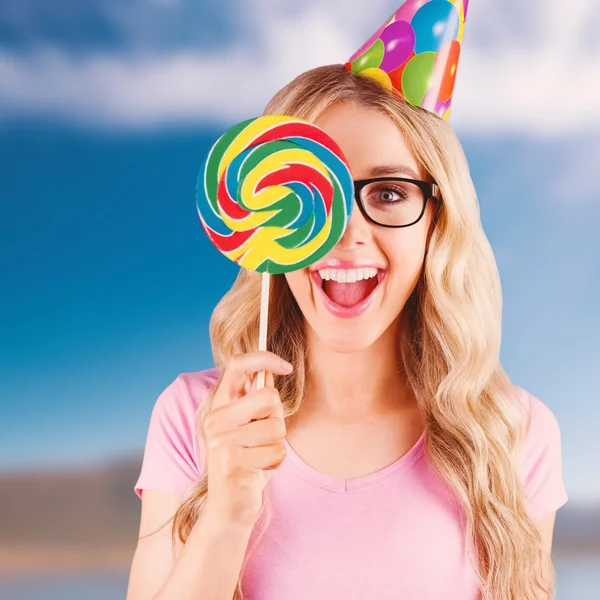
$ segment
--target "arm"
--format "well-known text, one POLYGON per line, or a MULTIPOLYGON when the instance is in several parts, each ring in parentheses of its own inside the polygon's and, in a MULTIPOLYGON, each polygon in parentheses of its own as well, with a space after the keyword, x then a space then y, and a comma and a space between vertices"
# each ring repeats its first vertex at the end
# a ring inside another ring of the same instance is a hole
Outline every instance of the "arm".
POLYGON ((541 535, 543 544, 548 555, 551 555, 552 545, 553 532, 555 520, 556 512, 554 512, 542 519, 537 521, 536 523, 541 535))
MULTIPOLYGON (((139 540, 133 559, 127 596, 127 600, 218 600, 231 600, 233 595, 251 532, 251 528, 231 526, 227 528, 216 525, 216 521, 210 517, 210 508, 207 504, 184 546, 179 541, 173 550, 171 543, 171 523, 152 535, 139 540)), ((180 498, 176 495, 145 489, 142 498, 142 511, 140 529, 140 537, 155 530, 174 514, 180 503, 180 498)))
POLYGON ((290 373, 283 360, 268 351, 239 355, 230 361, 213 399, 212 406, 204 424, 207 432, 196 432, 198 403, 206 397, 209 385, 203 378, 201 388, 197 382, 198 374, 182 375, 160 395, 152 414, 141 473, 134 490, 142 500, 140 535, 132 564, 127 600, 232 600, 253 528, 262 506, 264 488, 273 469, 280 465, 285 455, 283 443, 285 425, 281 400, 274 386, 273 373, 290 373), (184 546, 177 540, 173 549, 171 540, 172 520, 186 492, 207 468, 210 494, 184 546), (267 371, 266 388, 245 393, 244 387, 249 374, 267 371), (206 446, 212 449, 205 459, 197 442, 200 433, 206 446))
MULTIPOLYGON (((529 424, 525 441, 522 468, 522 473, 528 506, 540 534, 543 547, 548 560, 546 567, 551 568, 551 555, 556 512, 567 502, 568 498, 562 474, 561 434, 559 424, 555 416, 549 408, 537 398, 525 392, 524 399, 529 402, 529 424)), ((545 580, 552 580, 551 573, 544 572, 542 575, 545 580)), ((548 594, 540 594, 539 600, 549 600, 548 594)))
MULTIPOLYGON (((553 532, 556 514, 556 510, 545 517, 536 521, 536 524, 540 533, 545 552, 551 561, 552 542, 553 538, 553 532)), ((540 600, 549 600, 551 596, 544 595, 540 595, 540 600)))
POLYGON ((180 375, 160 396, 152 413, 141 473, 134 488, 142 502, 140 537, 132 562, 127 600, 232 600, 253 528, 262 507, 264 489, 271 471, 279 466, 285 457, 285 424, 281 399, 273 384, 273 373, 282 374, 290 373, 293 367, 269 351, 240 355, 230 360, 213 397, 211 408, 203 424, 204 431, 198 431, 197 414, 199 403, 205 399, 210 386, 205 373, 180 375), (185 494, 206 469, 211 492, 185 544, 171 542, 172 519, 185 494), (248 376, 261 371, 267 372, 266 388, 245 392, 248 376), (202 434, 205 447, 211 449, 206 458, 197 442, 202 434))

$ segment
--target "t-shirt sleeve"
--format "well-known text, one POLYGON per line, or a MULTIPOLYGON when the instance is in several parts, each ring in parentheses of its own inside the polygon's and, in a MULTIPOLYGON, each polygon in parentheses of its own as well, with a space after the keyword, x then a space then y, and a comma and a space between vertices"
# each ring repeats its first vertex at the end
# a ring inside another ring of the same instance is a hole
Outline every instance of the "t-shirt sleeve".
POLYGON ((203 452, 197 436, 197 411, 201 402, 205 399, 215 378, 212 371, 181 374, 161 393, 156 401, 151 414, 140 474, 134 488, 135 493, 141 498, 144 489, 161 491, 184 497, 187 491, 199 481, 204 469, 203 452))
POLYGON ((539 399, 525 392, 527 398, 529 402, 529 425, 524 443, 523 462, 523 478, 527 501, 531 515, 536 520, 544 518, 557 510, 567 502, 568 497, 563 478, 562 465, 561 434, 559 424, 551 409, 539 399))

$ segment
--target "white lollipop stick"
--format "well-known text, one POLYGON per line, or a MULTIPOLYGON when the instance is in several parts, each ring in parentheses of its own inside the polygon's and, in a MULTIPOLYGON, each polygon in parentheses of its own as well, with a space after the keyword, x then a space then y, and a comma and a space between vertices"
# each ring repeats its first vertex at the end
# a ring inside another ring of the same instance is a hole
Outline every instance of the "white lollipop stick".
MULTIPOLYGON (((267 337, 268 315, 269 302, 270 276, 268 272, 262 272, 261 302, 259 332, 259 351, 266 351, 267 347, 267 337)), ((265 382, 265 371, 258 372, 257 389, 261 389, 264 388, 265 382)))

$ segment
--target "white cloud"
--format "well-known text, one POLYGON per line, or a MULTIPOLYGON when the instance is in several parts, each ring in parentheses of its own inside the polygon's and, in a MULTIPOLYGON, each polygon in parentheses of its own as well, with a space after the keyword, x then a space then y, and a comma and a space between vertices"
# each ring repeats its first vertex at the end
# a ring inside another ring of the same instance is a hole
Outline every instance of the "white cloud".
POLYGON ((317 10, 290 18, 268 14, 262 22, 261 49, 236 45, 213 55, 202 55, 189 51, 180 51, 164 56, 135 55, 130 57, 107 55, 79 58, 49 48, 25 57, 0 53, 0 104, 6 116, 12 112, 62 115, 96 123, 136 126, 145 126, 168 121, 236 120, 259 114, 271 95, 289 79, 307 69, 328 62, 338 62, 351 53, 353 49, 336 28, 330 29, 330 23, 323 11, 317 10))
MULTIPOLYGON (((63 50, 44 48, 24 54, 0 53, 0 108, 5 119, 17 113, 47 115, 104 126, 143 127, 170 122, 235 121, 259 114, 272 94, 301 71, 323 64, 345 61, 368 35, 357 16, 357 8, 344 10, 342 2, 308 2, 304 8, 259 0, 253 3, 251 15, 238 14, 239 20, 250 19, 257 36, 256 40, 245 38, 212 54, 191 49, 156 55, 142 53, 75 56, 63 50)), ((571 0, 568 11, 561 10, 561 3, 536 0, 522 14, 524 23, 533 33, 529 44, 514 36, 510 18, 499 18, 510 7, 507 3, 471 2, 452 110, 452 123, 460 132, 520 132, 546 136, 587 130, 600 126, 600 58, 577 45, 592 11, 592 0, 571 0), (476 32, 495 31, 484 40, 476 34, 469 38, 470 28, 476 32)), ((396 4, 381 0, 379 4, 383 22, 396 4)))

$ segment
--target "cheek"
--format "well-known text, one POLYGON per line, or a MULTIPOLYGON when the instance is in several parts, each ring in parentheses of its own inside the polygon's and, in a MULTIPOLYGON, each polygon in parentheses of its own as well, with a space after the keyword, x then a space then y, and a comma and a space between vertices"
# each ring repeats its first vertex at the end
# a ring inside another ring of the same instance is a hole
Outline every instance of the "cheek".
POLYGON ((389 283, 400 294, 410 293, 421 272, 425 254, 426 244, 426 229, 416 226, 403 230, 389 230, 379 244, 386 256, 389 264, 391 278, 389 283))
POLYGON ((428 203, 425 213, 419 222, 412 226, 404 228, 390 229, 381 232, 381 244, 385 246, 384 250, 386 253, 391 264, 401 265, 416 265, 420 267, 424 258, 428 234, 431 223, 431 203, 428 203))
POLYGON ((386 239, 381 241, 381 246, 387 256, 391 269, 404 268, 415 265, 420 266, 424 256, 426 244, 426 231, 418 229, 415 227, 396 231, 390 230, 391 235, 386 236, 386 239))
POLYGON ((303 270, 286 273, 285 277, 288 285, 299 306, 302 307, 310 298, 311 291, 310 287, 310 283, 306 269, 301 269, 303 270))

